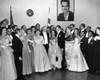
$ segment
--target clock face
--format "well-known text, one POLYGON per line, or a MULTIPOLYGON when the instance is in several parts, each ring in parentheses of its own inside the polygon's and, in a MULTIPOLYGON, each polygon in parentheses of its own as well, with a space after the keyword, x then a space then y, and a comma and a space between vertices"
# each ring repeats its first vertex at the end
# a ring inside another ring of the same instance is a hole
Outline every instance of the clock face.
POLYGON ((34 14, 33 10, 32 9, 28 9, 26 13, 29 17, 33 16, 34 14))

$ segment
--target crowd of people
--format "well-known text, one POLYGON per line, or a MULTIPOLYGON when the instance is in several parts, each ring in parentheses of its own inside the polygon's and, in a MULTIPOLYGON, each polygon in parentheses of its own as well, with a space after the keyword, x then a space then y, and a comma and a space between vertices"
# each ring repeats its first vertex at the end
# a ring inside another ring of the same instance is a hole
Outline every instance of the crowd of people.
POLYGON ((0 22, 0 66, 1 70, 2 78, 1 80, 24 80, 24 76, 27 75, 29 75, 36 72, 45 72, 50 70, 61 69, 67 69, 71 71, 80 72, 88 71, 88 72, 96 74, 100 74, 100 31, 100 27, 97 27, 94 33, 93 30, 92 32, 91 26, 87 26, 83 23, 80 24, 78 29, 75 26, 75 24, 71 24, 66 27, 65 30, 59 25, 53 26, 55 25, 47 26, 43 26, 42 28, 38 22, 35 26, 28 27, 25 25, 21 25, 23 26, 19 27, 16 25, 8 25, 9 21, 6 19, 4 19, 4 20, 0 22))

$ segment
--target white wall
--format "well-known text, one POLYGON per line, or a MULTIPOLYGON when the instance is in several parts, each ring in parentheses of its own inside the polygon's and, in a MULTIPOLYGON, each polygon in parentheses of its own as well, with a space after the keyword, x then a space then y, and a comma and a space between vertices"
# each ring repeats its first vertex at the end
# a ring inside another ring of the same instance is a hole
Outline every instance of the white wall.
POLYGON ((78 26, 79 28, 79 24, 82 23, 86 23, 86 25, 90 25, 94 29, 99 25, 98 22, 100 18, 98 20, 97 18, 98 16, 96 15, 100 13, 100 11, 97 7, 98 7, 98 2, 100 2, 99 0, 77 0, 73 1, 75 2, 75 21, 67 21, 61 22, 63 21, 57 21, 57 0, 0 0, 0 20, 5 19, 3 18, 8 18, 9 20, 10 14, 9 15, 10 4, 12 7, 14 20, 15 24, 17 24, 19 27, 24 24, 28 26, 28 27, 32 25, 34 25, 38 22, 42 25, 40 26, 47 25, 48 13, 48 8, 50 5, 51 13, 52 24, 56 25, 59 24, 63 26, 61 27, 65 27, 71 23, 75 23, 77 28, 78 26), (34 16, 32 17, 28 17, 26 14, 26 10, 30 8, 34 10, 34 16), (99 10, 99 12, 97 11, 99 10))
POLYGON ((98 25, 96 25, 100 27, 100 0, 98 0, 98 9, 97 7, 98 11, 97 16, 98 14, 97 18, 98 22, 97 20, 98 25))

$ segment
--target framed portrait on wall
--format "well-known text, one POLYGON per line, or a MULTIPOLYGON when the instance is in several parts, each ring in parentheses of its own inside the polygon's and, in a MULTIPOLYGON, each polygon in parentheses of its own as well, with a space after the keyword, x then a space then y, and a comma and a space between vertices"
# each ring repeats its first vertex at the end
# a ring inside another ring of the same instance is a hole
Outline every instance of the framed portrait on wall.
POLYGON ((57 21, 74 21, 74 14, 75 4, 74 0, 57 0, 57 21))

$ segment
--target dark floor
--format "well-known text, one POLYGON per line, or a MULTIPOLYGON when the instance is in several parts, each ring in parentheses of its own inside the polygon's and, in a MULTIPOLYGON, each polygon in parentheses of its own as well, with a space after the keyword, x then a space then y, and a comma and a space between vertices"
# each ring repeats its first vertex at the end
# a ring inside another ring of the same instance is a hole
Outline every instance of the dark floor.
MULTIPOLYGON (((34 73, 26 77, 27 80, 100 80, 100 75, 91 74, 86 72, 79 73, 75 72, 73 72, 66 70, 54 70, 50 71, 42 73, 34 73)), ((1 77, 1 73, 0 75, 1 77)))
POLYGON ((91 74, 90 74, 86 72, 79 73, 75 72, 73 72, 66 70, 54 70, 56 71, 52 70, 47 72, 41 73, 33 73, 33 74, 28 76, 27 79, 28 80, 100 80, 100 76, 99 75, 91 74))

